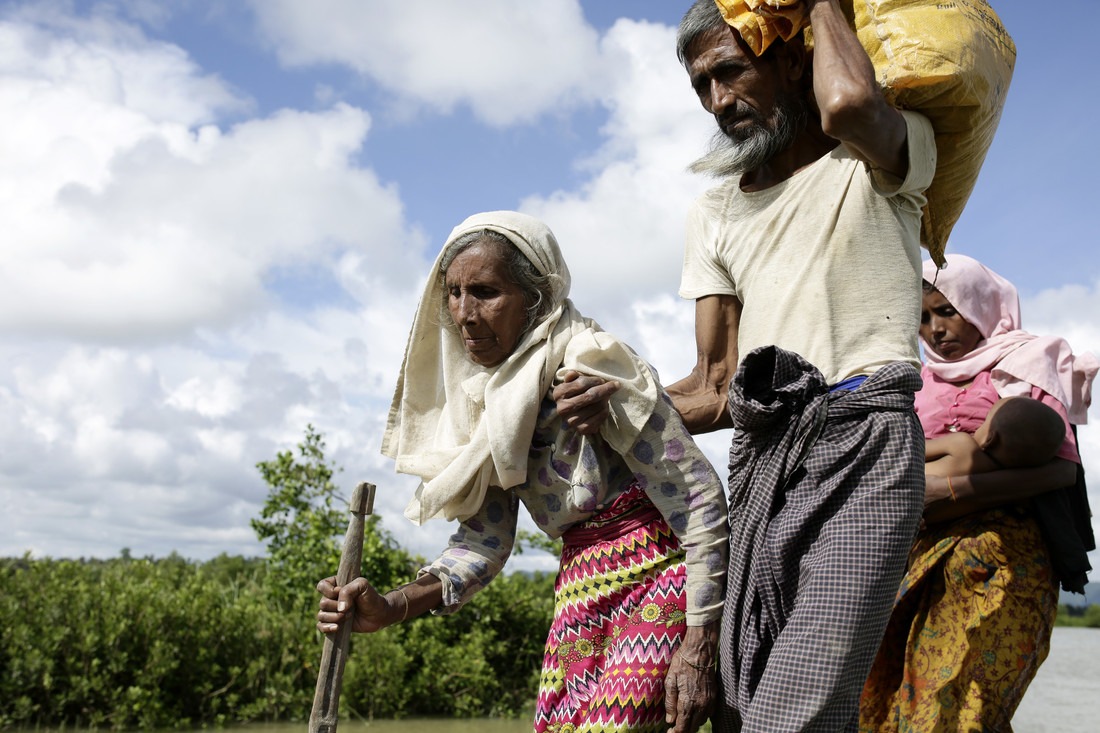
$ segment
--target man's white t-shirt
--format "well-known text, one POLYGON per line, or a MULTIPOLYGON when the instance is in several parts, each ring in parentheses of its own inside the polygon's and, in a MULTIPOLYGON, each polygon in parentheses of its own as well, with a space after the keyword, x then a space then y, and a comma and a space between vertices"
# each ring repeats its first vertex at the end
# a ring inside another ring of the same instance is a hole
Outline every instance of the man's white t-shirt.
POLYGON ((738 352, 742 357, 758 346, 775 345, 798 354, 815 366, 831 386, 853 376, 870 374, 889 363, 901 360, 919 367, 918 334, 921 300, 920 224, 925 192, 936 169, 936 148, 931 124, 919 113, 903 112, 908 131, 909 170, 904 180, 873 170, 854 157, 843 144, 781 183, 762 191, 742 192, 736 176, 703 194, 689 213, 680 296, 691 300, 714 294, 735 295, 743 305, 738 334, 738 352))

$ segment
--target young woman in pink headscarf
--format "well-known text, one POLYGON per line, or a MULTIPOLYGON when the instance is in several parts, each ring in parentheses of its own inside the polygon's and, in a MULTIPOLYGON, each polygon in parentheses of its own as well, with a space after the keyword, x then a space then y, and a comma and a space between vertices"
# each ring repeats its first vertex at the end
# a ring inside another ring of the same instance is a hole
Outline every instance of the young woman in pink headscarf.
POLYGON ((924 525, 918 535, 887 632, 866 685, 861 706, 861 731, 1011 730, 1011 717, 1047 652, 1057 609, 1059 581, 1065 589, 1082 592, 1089 568, 1086 551, 1095 548, 1083 484, 1077 483, 1080 461, 1072 425, 1086 422, 1092 381, 1100 364, 1092 354, 1074 355, 1064 339, 1037 336, 1022 330, 1017 290, 1011 283, 970 257, 950 254, 947 267, 939 272, 930 261, 924 265, 925 288, 920 333, 924 348, 923 387, 914 402, 927 439, 979 428, 993 404, 1005 396, 1036 398, 1056 410, 1066 422, 1065 439, 1055 458, 1040 466, 942 477, 927 474, 924 525))

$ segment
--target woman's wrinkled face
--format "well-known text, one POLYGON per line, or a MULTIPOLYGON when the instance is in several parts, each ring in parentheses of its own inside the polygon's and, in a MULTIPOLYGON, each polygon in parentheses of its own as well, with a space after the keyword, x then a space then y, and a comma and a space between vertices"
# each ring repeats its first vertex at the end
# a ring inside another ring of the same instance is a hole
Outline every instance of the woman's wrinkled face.
POLYGON ((977 328, 963 318, 939 291, 924 291, 921 316, 920 334, 928 346, 938 355, 945 360, 952 361, 962 358, 973 350, 983 338, 977 328))
POLYGON ((458 330, 469 358, 480 366, 491 367, 499 365, 513 352, 523 333, 526 319, 526 302, 521 288, 509 278, 507 267, 496 249, 481 242, 473 245, 455 257, 446 272, 445 283, 449 312, 458 330))

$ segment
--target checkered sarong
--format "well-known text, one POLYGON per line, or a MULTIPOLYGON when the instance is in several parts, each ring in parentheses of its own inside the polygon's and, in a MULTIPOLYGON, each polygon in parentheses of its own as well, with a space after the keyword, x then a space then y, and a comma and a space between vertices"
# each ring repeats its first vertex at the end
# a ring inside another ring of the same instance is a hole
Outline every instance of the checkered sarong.
POLYGON ((723 691, 715 718, 716 731, 820 731, 830 733, 857 730, 859 694, 887 623, 922 509, 924 489, 924 438, 913 408, 913 393, 922 385, 916 368, 903 363, 890 364, 869 377, 856 391, 830 391, 819 371, 796 354, 774 347, 762 347, 745 356, 729 389, 735 432, 730 454, 730 508, 731 552, 720 644, 720 675, 723 691))

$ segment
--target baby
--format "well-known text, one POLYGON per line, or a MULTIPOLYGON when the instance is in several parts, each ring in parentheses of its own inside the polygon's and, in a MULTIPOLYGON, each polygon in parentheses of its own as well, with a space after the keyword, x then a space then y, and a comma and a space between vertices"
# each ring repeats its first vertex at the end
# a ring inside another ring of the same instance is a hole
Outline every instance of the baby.
POLYGON ((998 400, 990 409, 985 420, 973 434, 960 432, 931 439, 926 442, 926 473, 942 477, 966 475, 994 471, 998 469, 1032 467, 1042 465, 1053 459, 1065 438, 1066 428, 1061 416, 1052 408, 1035 399, 1024 397, 1009 397, 998 400))

